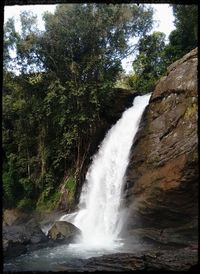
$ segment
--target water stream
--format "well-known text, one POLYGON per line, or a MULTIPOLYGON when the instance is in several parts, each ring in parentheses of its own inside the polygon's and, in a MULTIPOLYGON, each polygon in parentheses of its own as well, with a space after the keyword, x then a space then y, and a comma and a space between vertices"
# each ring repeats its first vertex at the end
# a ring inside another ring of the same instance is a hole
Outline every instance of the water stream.
MULTIPOLYGON (((82 236, 77 243, 68 245, 63 245, 52 249, 48 248, 41 250, 35 251, 31 254, 26 254, 15 259, 15 269, 19 270, 57 270, 60 263, 72 261, 77 258, 86 258, 98 256, 103 254, 119 252, 122 248, 123 244, 119 236, 124 219, 120 213, 121 205, 121 196, 124 184, 126 169, 129 162, 129 156, 134 137, 137 132, 142 115, 150 99, 150 94, 141 96, 137 96, 134 100, 133 106, 126 110, 114 126, 109 130, 100 146, 96 155, 94 155, 92 163, 87 173, 80 198, 79 207, 79 211, 66 215, 62 216, 60 220, 65 220, 71 222, 82 230, 82 236)), ((9 270, 9 263, 6 268, 9 270)))
POLYGON ((124 177, 129 161, 129 155, 133 140, 136 133, 137 132, 142 114, 150 99, 150 95, 149 94, 142 96, 137 96, 134 101, 133 106, 126 110, 117 122, 108 132, 100 146, 98 152, 94 157, 91 165, 86 175, 86 179, 81 193, 78 212, 72 215, 66 215, 61 218, 61 220, 68 220, 81 229, 83 236, 81 242, 88 246, 99 246, 104 247, 113 246, 117 240, 121 228, 120 215, 120 207, 122 190, 124 185, 124 177))

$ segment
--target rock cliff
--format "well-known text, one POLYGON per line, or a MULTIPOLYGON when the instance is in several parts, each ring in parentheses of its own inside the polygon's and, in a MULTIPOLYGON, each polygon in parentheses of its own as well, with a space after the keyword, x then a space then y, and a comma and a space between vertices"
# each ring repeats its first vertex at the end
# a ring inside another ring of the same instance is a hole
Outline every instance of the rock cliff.
POLYGON ((142 118, 140 128, 135 138, 132 148, 129 166, 127 172, 127 181, 124 192, 126 205, 129 209, 129 216, 127 222, 127 229, 130 235, 135 235, 164 243, 173 243, 187 245, 191 245, 197 242, 198 189, 198 148, 197 125, 197 111, 198 107, 197 92, 197 48, 196 48, 179 60, 168 67, 167 75, 158 82, 154 91, 151 97, 150 102, 142 118))

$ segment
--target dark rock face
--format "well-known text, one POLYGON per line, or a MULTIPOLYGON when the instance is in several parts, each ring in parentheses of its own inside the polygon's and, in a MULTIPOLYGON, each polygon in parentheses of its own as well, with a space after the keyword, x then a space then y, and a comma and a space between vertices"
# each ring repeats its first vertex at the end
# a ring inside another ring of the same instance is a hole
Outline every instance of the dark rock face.
POLYGON ((34 217, 27 222, 23 224, 6 226, 3 226, 3 252, 5 259, 9 258, 13 258, 25 253, 32 252, 32 251, 47 247, 54 247, 61 244, 66 244, 73 242, 76 238, 76 237, 81 235, 81 231, 71 223, 60 221, 55 222, 51 229, 49 231, 47 237, 42 231, 38 222, 34 217))
POLYGON ((135 254, 124 253, 120 254, 104 255, 98 258, 91 258, 86 262, 85 269, 94 267, 94 270, 97 269, 101 271, 144 271, 186 271, 190 270, 192 266, 197 265, 197 259, 196 252, 191 252, 189 256, 187 251, 176 249, 178 250, 163 250, 159 252, 154 250, 143 253, 135 254))
POLYGON ((42 231, 39 226, 37 222, 33 219, 29 220, 26 224, 6 226, 3 227, 3 248, 4 256, 7 257, 15 257, 23 253, 27 252, 30 248, 32 245, 35 249, 37 245, 38 248, 42 247, 40 245, 47 242, 49 240, 48 239, 42 231))
POLYGON ((129 207, 129 215, 127 223, 127 229, 130 234, 139 233, 140 236, 147 237, 159 241, 167 243, 171 242, 188 245, 197 241, 198 192, 198 149, 197 126, 197 49, 195 49, 168 68, 168 74, 159 81, 150 99, 150 103, 143 116, 141 125, 133 144, 129 166, 127 172, 127 183, 125 187, 125 196, 126 206, 129 207))
POLYGON ((48 231, 48 235, 47 236, 51 239, 55 241, 64 241, 69 243, 74 241, 76 237, 81 235, 81 231, 74 225, 68 222, 64 221, 58 221, 56 222, 55 222, 51 229, 48 231))
POLYGON ((115 124, 125 110, 126 108, 130 108, 132 106, 134 98, 138 95, 137 93, 126 89, 120 88, 114 88, 112 92, 113 92, 113 96, 110 102, 109 101, 109 105, 105 105, 104 108, 103 112, 101 115, 101 116, 105 122, 107 122, 110 127, 111 127, 112 124, 115 124))
POLYGON ((176 273, 183 273, 183 271, 192 271, 198 269, 198 261, 197 250, 189 249, 191 250, 183 249, 162 249, 158 250, 154 249, 150 249, 147 251, 139 251, 132 253, 119 253, 104 255, 97 257, 93 257, 85 260, 81 259, 75 262, 71 261, 71 263, 63 264, 59 264, 59 271, 74 272, 81 272, 79 271, 92 272, 101 271, 118 272, 135 271, 140 273, 152 271, 159 271, 159 273, 169 273, 169 271, 176 271, 176 273))

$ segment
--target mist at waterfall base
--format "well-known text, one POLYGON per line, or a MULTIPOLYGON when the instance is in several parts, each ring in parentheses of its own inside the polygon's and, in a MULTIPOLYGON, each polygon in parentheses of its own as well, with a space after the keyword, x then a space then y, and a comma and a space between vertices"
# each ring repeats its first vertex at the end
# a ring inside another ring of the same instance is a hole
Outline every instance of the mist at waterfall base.
MULTIPOLYGON (((60 220, 71 222, 76 226, 81 229, 82 235, 78 238, 76 242, 68 245, 62 245, 52 248, 48 247, 40 250, 35 251, 29 254, 19 256, 13 261, 5 264, 6 270, 25 271, 43 270, 48 271, 53 270, 58 271, 61 264, 77 264, 76 258, 85 259, 111 253, 120 252, 123 248, 123 240, 119 237, 123 224, 124 220, 122 212, 123 207, 122 202, 122 195, 125 178, 126 169, 129 162, 129 156, 134 137, 137 132, 142 115, 150 99, 150 93, 142 96, 138 96, 134 99, 133 106, 126 110, 114 126, 110 129, 99 147, 97 154, 93 156, 93 161, 87 172, 85 182, 83 186, 78 207, 78 211, 73 213, 62 216, 60 220)), ((48 228, 43 228, 44 231, 48 228)))

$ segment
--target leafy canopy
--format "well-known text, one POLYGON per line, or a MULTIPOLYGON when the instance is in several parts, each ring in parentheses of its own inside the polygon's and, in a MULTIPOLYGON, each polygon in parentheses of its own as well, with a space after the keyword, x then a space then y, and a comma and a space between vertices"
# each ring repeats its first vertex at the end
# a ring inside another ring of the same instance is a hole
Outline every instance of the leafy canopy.
POLYGON ((161 76, 165 70, 165 60, 164 55, 165 41, 165 37, 164 33, 159 32, 155 32, 150 35, 146 35, 142 38, 140 40, 138 44, 138 54, 133 62, 133 70, 134 70, 133 74, 128 77, 126 81, 131 88, 138 92, 143 93, 148 93, 153 91, 156 82, 161 76))
POLYGON ((140 37, 147 33, 152 27, 152 9, 132 4, 127 5, 97 4, 67 4, 58 5, 54 14, 47 13, 44 15, 45 31, 38 31, 36 16, 30 13, 25 12, 21 14, 21 32, 17 32, 13 20, 7 22, 4 29, 4 64, 3 119, 3 148, 5 156, 4 175, 4 206, 25 206, 32 201, 32 208, 42 204, 52 197, 53 201, 58 198, 55 193, 59 186, 68 177, 72 176, 78 182, 84 163, 89 157, 94 135, 104 122, 104 115, 114 93, 113 88, 117 76, 122 69, 121 61, 131 50, 128 44, 129 37, 140 37), (17 56, 11 55, 13 48, 17 56), (18 76, 14 75, 17 69, 18 76), (19 190, 18 193, 13 185, 19 190))
POLYGON ((180 58, 191 50, 198 46, 198 5, 172 5, 173 9, 173 13, 175 18, 174 24, 175 24, 176 29, 170 33, 169 39, 169 43, 166 47, 165 52, 167 60, 168 59, 167 63, 170 64, 174 61, 180 58))

